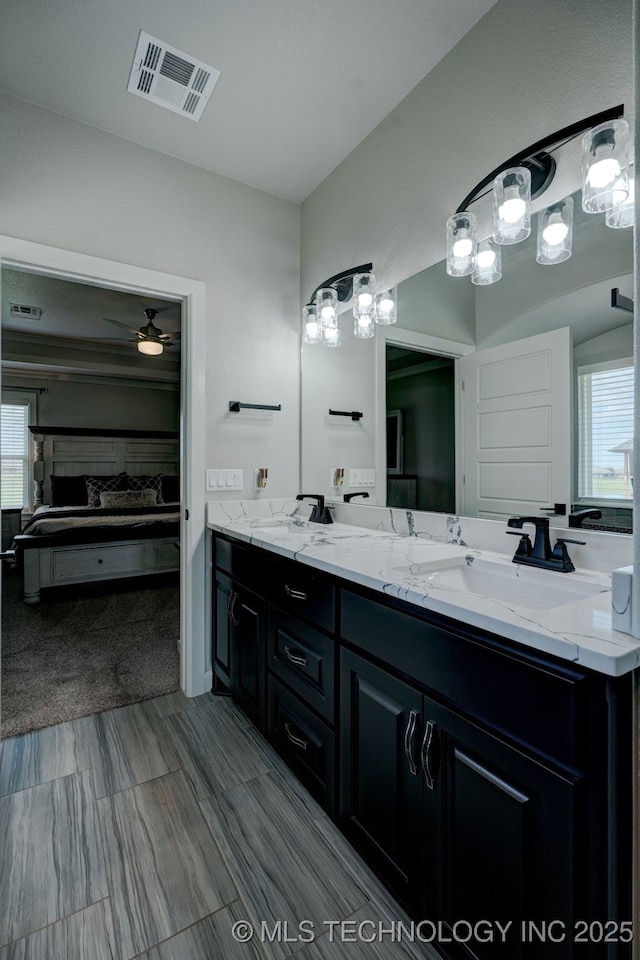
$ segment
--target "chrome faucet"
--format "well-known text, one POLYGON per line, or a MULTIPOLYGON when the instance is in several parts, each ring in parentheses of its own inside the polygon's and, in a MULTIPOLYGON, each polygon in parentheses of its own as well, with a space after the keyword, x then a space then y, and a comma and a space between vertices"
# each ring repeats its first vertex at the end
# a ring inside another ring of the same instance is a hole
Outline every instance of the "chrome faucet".
POLYGON ((549 535, 549 518, 535 517, 515 517, 508 520, 508 527, 522 530, 524 523, 532 523, 535 527, 535 537, 532 545, 528 533, 517 534, 508 529, 507 534, 520 535, 520 541, 513 557, 513 562, 530 565, 562 572, 570 572, 576 569, 565 546, 569 543, 584 545, 585 542, 566 538, 558 538, 552 550, 549 535))

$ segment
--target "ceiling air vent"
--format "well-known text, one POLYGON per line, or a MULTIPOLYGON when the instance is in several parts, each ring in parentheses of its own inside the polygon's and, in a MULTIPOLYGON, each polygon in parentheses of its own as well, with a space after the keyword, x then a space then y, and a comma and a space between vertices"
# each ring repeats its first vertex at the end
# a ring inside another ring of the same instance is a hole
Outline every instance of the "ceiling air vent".
POLYGON ((128 84, 128 91, 193 120, 198 121, 220 75, 220 71, 199 61, 159 40, 141 31, 128 84))
POLYGON ((40 318, 42 314, 42 308, 22 304, 10 303, 10 313, 13 318, 32 319, 36 320, 40 318))

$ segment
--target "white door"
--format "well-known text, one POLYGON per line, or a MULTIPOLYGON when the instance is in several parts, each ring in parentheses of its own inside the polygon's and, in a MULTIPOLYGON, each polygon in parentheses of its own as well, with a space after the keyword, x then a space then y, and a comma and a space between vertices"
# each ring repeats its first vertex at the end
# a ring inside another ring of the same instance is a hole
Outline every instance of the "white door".
POLYGON ((563 502, 570 513, 571 492, 571 331, 565 328, 477 352, 464 358, 463 427, 464 444, 463 487, 463 514, 493 519, 515 516, 544 516, 544 509, 563 502))

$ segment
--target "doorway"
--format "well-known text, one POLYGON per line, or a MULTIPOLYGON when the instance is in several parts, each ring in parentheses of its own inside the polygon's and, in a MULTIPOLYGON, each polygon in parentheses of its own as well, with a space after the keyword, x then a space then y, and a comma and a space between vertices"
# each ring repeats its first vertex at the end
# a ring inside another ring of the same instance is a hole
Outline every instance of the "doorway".
POLYGON ((184 328, 181 363, 181 402, 180 445, 183 468, 180 519, 180 627, 181 642, 180 685, 187 696, 196 696, 211 688, 211 666, 206 639, 205 510, 203 482, 205 438, 203 401, 206 356, 203 350, 206 322, 204 284, 198 281, 4 236, 0 240, 0 265, 50 276, 71 279, 84 283, 151 297, 180 301, 184 328))
POLYGON ((386 390, 387 506, 415 510, 455 513, 456 497, 456 417, 455 362, 453 358, 387 343, 386 348, 386 390))

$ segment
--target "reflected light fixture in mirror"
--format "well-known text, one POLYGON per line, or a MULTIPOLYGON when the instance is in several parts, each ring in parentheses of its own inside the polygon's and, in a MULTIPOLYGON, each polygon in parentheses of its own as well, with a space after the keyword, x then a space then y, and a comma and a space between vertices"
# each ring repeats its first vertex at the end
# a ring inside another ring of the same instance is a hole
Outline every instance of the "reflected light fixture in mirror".
POLYGON ((354 320, 354 337, 358 339, 368 339, 375 336, 375 324, 389 325, 397 321, 397 292, 395 286, 376 293, 376 279, 370 263, 339 273, 325 281, 314 291, 309 301, 303 308, 303 341, 308 344, 320 343, 328 347, 337 347, 342 340, 338 312, 338 304, 353 298, 352 309, 354 320))
MULTIPOLYGON (((619 105, 557 131, 511 158, 483 179, 465 198, 454 215, 447 220, 447 274, 456 277, 471 275, 474 283, 494 283, 502 273, 485 271, 491 255, 486 246, 480 248, 469 206, 491 189, 493 196, 493 242, 502 245, 519 243, 530 234, 531 201, 542 195, 554 179, 557 163, 550 151, 557 150, 582 134, 582 208, 587 213, 610 212, 625 202, 629 194, 628 157, 629 125, 622 117, 624 106, 619 105)), ((536 260, 542 264, 553 265, 561 263, 571 256, 572 226, 572 201, 568 198, 550 205, 538 218, 539 231, 536 260)))

